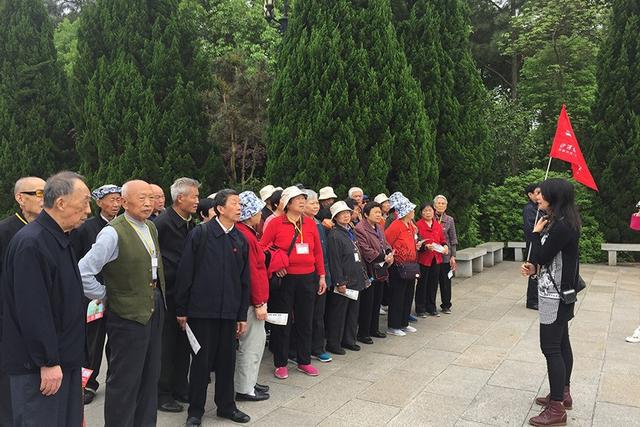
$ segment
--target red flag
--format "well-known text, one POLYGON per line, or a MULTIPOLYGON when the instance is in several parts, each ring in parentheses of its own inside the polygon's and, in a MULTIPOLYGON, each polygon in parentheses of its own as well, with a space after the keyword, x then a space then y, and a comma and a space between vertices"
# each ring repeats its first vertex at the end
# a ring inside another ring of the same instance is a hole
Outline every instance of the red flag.
POLYGON ((551 149, 550 157, 559 159, 571 163, 572 167, 573 176, 575 180, 592 189, 598 191, 597 186, 588 168, 574 133, 564 103, 558 121, 556 132, 551 149))

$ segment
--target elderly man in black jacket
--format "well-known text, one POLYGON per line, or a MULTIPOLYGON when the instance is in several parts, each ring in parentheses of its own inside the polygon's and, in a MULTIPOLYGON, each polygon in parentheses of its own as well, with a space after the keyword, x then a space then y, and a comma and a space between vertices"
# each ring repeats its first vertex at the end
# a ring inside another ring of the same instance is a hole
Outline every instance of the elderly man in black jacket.
POLYGON ((163 260, 166 285, 166 295, 167 311, 164 321, 162 335, 162 350, 161 371, 158 386, 158 409, 167 412, 181 412, 184 408, 176 400, 188 403, 188 383, 187 378, 190 360, 189 345, 185 333, 179 327, 176 320, 174 296, 175 290, 176 273, 188 234, 195 225, 194 215, 198 209, 200 183, 194 179, 183 177, 175 180, 170 189, 173 204, 158 216, 154 220, 158 233, 160 248, 163 260))
POLYGON ((175 299, 177 319, 182 328, 190 328, 201 346, 200 350, 193 357, 190 373, 190 405, 188 411, 187 426, 199 426, 204 412, 209 373, 213 367, 215 371, 215 400, 218 416, 242 423, 250 422, 250 417, 237 409, 234 399, 235 339, 246 332, 250 290, 249 286, 248 245, 243 235, 234 226, 240 220, 241 208, 239 196, 236 191, 227 189, 218 191, 214 199, 216 218, 196 228, 189 236, 178 268, 175 299))
POLYGON ((44 188, 43 200, 44 210, 34 221, 24 226, 12 239, 7 250, 1 287, 3 309, 2 338, 2 364, 10 379, 14 425, 78 426, 82 424, 81 370, 84 359, 86 313, 84 307, 82 284, 75 256, 70 243, 68 233, 82 224, 90 212, 90 193, 82 178, 73 172, 62 172, 49 178, 44 188))
MULTIPOLYGON (((525 188, 525 192, 528 198, 528 202, 523 209, 523 228, 526 244, 526 252, 528 255, 533 235, 533 228, 535 224, 536 215, 541 216, 545 213, 538 213, 538 198, 540 194, 540 187, 538 183, 527 184, 525 188)), ((529 277, 528 282, 526 307, 530 309, 537 310, 538 308, 538 300, 537 279, 529 277)))
MULTIPOLYGON (((107 184, 93 190, 91 194, 99 209, 98 214, 90 218, 80 227, 71 234, 71 242, 77 259, 80 260, 90 249, 95 242, 98 234, 108 223, 116 217, 121 208, 121 187, 111 184, 107 184)), ((106 322, 104 317, 94 320, 87 324, 86 332, 87 342, 87 367, 93 371, 87 382, 83 398, 85 404, 91 403, 95 397, 99 386, 97 379, 101 366, 106 337, 106 322)), ((87 307, 92 300, 86 297, 85 302, 87 307)), ((97 280, 104 285, 101 274, 97 280)))

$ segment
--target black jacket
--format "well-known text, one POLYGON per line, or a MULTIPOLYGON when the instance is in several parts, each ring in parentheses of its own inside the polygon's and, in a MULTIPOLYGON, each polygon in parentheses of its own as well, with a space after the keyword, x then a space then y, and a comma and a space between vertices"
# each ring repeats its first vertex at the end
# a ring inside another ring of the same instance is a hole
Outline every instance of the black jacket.
POLYGON ((23 227, 24 227, 25 223, 18 218, 15 213, 14 214, 0 221, 0 277, 2 274, 2 266, 4 259, 5 254, 11 240, 16 233, 23 227))
POLYGON ((193 219, 186 221, 170 206, 161 214, 154 219, 154 223, 158 231, 158 236, 161 254, 162 254, 165 278, 165 291, 170 302, 175 292, 175 284, 177 268, 180 261, 188 234, 195 226, 193 219))
POLYGON ((1 288, 4 318, 2 334, 2 367, 8 373, 13 375, 39 372, 40 367, 60 365, 64 368, 80 368, 84 361, 86 316, 81 278, 69 238, 44 210, 33 222, 25 226, 14 236, 7 250, 1 288))
POLYGON ((332 281, 334 286, 347 284, 347 288, 359 291, 365 289, 366 283, 368 279, 365 269, 365 265, 356 244, 355 231, 351 229, 348 230, 341 226, 337 225, 328 232, 328 245, 329 259, 332 281), (358 260, 356 262, 356 254, 358 260))
POLYGON ((248 263, 248 243, 235 226, 229 233, 225 233, 218 221, 214 219, 195 228, 189 235, 178 267, 175 291, 176 315, 196 318, 246 321, 250 291, 250 275, 248 263), (206 229, 206 250, 202 253, 198 253, 204 226, 206 229))
MULTIPOLYGON (((535 224, 535 220, 537 213, 538 209, 538 205, 530 200, 523 208, 523 230, 525 241, 529 245, 533 237, 533 228, 535 224)), ((545 214, 541 211, 539 217, 545 214)))
POLYGON ((99 214, 88 219, 77 229, 71 232, 70 239, 75 255, 78 260, 82 259, 95 243, 98 233, 109 223, 99 214))

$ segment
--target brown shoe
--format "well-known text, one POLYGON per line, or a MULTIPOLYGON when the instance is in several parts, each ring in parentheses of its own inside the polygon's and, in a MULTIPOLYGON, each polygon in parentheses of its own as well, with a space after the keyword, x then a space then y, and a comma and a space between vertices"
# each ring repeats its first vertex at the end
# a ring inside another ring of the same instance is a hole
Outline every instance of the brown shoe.
MULTIPOLYGON (((572 410, 572 398, 570 392, 570 387, 565 385, 563 395, 563 404, 566 410, 572 410)), ((550 394, 546 395, 548 396, 542 397, 538 397, 535 399, 535 403, 541 406, 547 406, 550 400, 550 394)))
POLYGON ((529 424, 536 426, 565 426, 566 424, 567 416, 565 408, 562 402, 550 400, 548 404, 540 415, 533 417, 529 420, 529 424))

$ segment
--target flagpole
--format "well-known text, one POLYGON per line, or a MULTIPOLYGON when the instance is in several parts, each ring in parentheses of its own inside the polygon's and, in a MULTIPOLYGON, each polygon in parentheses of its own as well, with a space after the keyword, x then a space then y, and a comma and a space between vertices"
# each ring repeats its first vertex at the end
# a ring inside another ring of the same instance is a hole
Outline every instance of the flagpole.
MULTIPOLYGON (((551 156, 550 156, 544 179, 545 180, 547 180, 549 175, 552 158, 551 156)), ((536 216, 534 222, 534 226, 538 221, 540 209, 539 204, 536 212, 536 216)), ((529 245, 527 257, 526 262, 530 262, 530 256, 532 248, 532 245, 529 245)))

